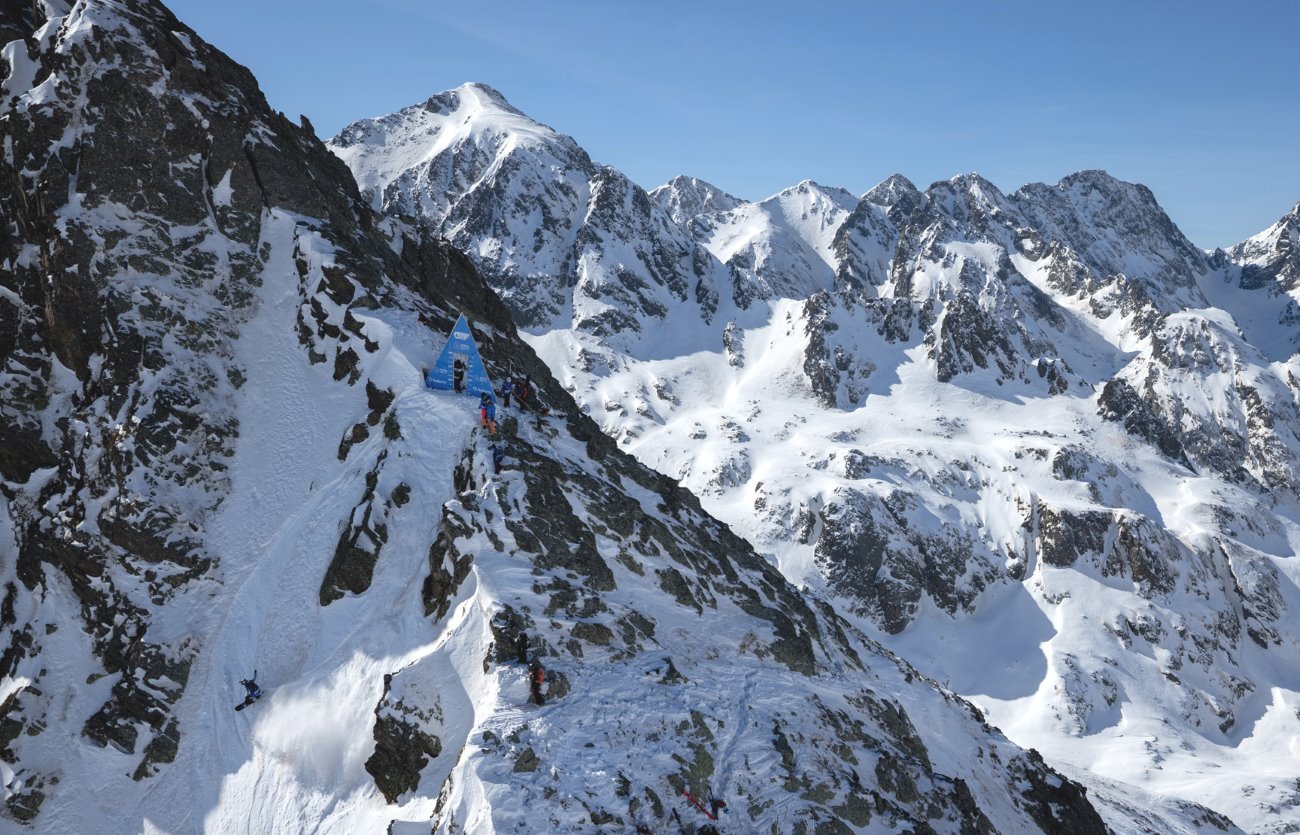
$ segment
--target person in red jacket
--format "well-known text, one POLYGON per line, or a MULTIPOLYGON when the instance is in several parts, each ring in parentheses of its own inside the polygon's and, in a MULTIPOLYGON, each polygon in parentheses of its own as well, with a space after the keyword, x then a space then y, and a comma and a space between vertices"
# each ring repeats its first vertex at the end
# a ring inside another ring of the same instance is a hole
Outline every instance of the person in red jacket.
POLYGON ((544 668, 536 658, 534 660, 529 672, 530 692, 530 702, 540 706, 545 704, 545 700, 541 689, 545 679, 545 673, 544 668))

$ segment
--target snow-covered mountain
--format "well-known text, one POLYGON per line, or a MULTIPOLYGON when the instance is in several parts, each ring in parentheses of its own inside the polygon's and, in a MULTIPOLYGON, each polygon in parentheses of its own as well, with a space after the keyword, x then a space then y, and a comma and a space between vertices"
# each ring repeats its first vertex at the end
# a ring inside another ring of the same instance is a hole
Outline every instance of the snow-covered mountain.
POLYGON ((675 223, 686 224, 698 216, 728 211, 746 202, 706 182, 692 177, 678 176, 666 184, 650 191, 648 195, 664 209, 675 223))
MULTIPOLYGON (((979 710, 879 645, 818 597, 797 589, 674 481, 636 462, 590 420, 518 335, 506 309, 464 256, 411 223, 379 215, 305 121, 295 126, 269 108, 251 76, 150 0, 45 0, 2 8, 0 135, 10 176, 0 182, 0 585, 0 757, 6 830, 49 832, 605 832, 694 830, 711 793, 729 804, 728 830, 772 833, 1105 831, 1099 808, 1113 825, 1188 832, 1231 825, 1195 804, 1136 799, 1128 788, 1083 789, 985 723, 979 710), (501 414, 506 468, 497 470, 472 397, 427 391, 421 380, 458 312, 467 314, 490 372, 530 374, 551 414, 501 414), (546 672, 545 705, 533 705, 515 646, 522 635, 546 672), (240 678, 254 675, 266 695, 239 714, 240 678)), ((594 216, 618 187, 655 231, 667 216, 615 174, 598 169, 582 187, 594 216)), ((595 262, 599 224, 578 227, 595 262)))
POLYGON ((655 355, 668 333, 693 333, 695 321, 714 318, 727 272, 639 187, 613 168, 596 165, 572 139, 524 117, 489 86, 468 84, 386 117, 352 124, 331 141, 331 148, 357 172, 358 183, 372 205, 398 215, 415 215, 429 220, 452 244, 469 253, 521 325, 538 328, 570 327, 640 355, 655 355))
MULTIPOLYGON (((1186 240, 1145 187, 1089 170, 1007 194, 975 174, 919 188, 895 175, 860 197, 807 182, 758 203, 742 202, 697 179, 679 178, 649 193, 665 220, 647 226, 629 208, 604 216, 603 248, 573 247, 554 272, 534 261, 530 279, 562 309, 581 310, 577 269, 640 276, 643 294, 665 300, 655 344, 510 306, 531 343, 562 384, 625 450, 684 485, 795 582, 826 596, 914 664, 980 704, 995 723, 1101 793, 1132 791, 1205 802, 1252 831, 1281 832, 1300 825, 1300 752, 1294 750, 1300 704, 1300 564, 1300 317, 1297 313, 1297 213, 1231 251, 1206 254, 1186 240), (704 252, 678 280, 720 275, 716 306, 676 300, 625 253, 655 250, 686 235, 704 252), (644 236, 668 226, 662 242, 644 236)), ((587 222, 582 202, 537 207, 568 172, 548 163, 568 137, 511 157, 512 169, 442 193, 441 201, 478 216, 513 218, 508 234, 465 228, 434 211, 422 218, 485 266, 485 277, 508 294, 492 263, 525 260, 554 217, 562 228, 587 222)), ((382 206, 406 212, 435 171, 460 170, 482 155, 471 143, 452 147, 442 137, 504 122, 501 112, 461 110, 424 140, 430 156, 412 168, 384 149, 413 142, 396 127, 402 114, 358 122, 329 143, 363 181, 384 183, 382 206)), ((1126 808, 1154 808, 1145 793, 1126 808)), ((442 95, 468 99, 477 85, 442 95)))

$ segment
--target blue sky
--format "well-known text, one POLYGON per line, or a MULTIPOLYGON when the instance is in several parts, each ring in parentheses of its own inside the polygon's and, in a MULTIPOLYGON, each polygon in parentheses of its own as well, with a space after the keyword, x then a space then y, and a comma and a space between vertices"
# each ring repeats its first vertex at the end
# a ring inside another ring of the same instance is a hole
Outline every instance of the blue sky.
POLYGON ((649 189, 680 173, 699 177, 741 197, 758 200, 806 178, 861 193, 895 171, 920 185, 975 171, 1008 192, 1033 181, 1053 183, 1073 171, 1100 167, 1123 179, 1146 184, 1193 243, 1205 247, 1232 244, 1269 226, 1300 201, 1300 3, 1289 0, 1075 2, 1004 0, 895 0, 891 2, 804 2, 504 0, 448 3, 437 0, 171 0, 168 5, 195 31, 255 72, 272 106, 292 117, 305 113, 325 139, 354 119, 389 113, 469 80, 490 83, 526 114, 574 137, 597 161, 615 166, 649 189))

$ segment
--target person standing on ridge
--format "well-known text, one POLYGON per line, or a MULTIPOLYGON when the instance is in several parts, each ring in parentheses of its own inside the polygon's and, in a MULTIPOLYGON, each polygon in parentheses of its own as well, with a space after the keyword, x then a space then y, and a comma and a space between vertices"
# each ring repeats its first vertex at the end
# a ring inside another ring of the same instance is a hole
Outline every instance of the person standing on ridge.
POLYGON ((513 378, 507 378, 501 387, 498 393, 502 398, 502 407, 508 409, 510 405, 510 399, 512 394, 514 383, 513 378))
POLYGON ((490 433, 495 435, 497 430, 495 419, 496 409, 495 404, 490 393, 486 391, 481 393, 480 401, 481 421, 483 426, 488 428, 490 433))
POLYGON ((465 373, 467 367, 465 362, 459 355, 454 358, 453 367, 453 383, 454 391, 458 393, 462 393, 465 373))
POLYGON ((495 443, 488 446, 492 454, 492 459, 494 474, 499 474, 501 470, 505 455, 504 444, 499 443, 495 443))
POLYGON ((530 702, 539 706, 544 705, 545 700, 541 690, 542 686, 545 681, 545 673, 544 668, 535 656, 529 673, 530 691, 530 702))
POLYGON ((527 633, 521 631, 517 637, 515 643, 518 663, 523 664, 528 664, 529 637, 527 633))

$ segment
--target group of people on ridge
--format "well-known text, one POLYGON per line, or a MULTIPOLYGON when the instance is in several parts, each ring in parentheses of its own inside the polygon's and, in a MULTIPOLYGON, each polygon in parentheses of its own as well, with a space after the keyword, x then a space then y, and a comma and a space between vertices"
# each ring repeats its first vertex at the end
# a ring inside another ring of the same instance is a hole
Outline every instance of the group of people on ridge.
MULTIPOLYGON (((495 394, 500 395, 503 408, 509 408, 512 397, 521 413, 527 410, 539 415, 547 415, 551 410, 537 398, 530 376, 508 379, 495 394)), ((484 391, 480 393, 479 405, 481 424, 493 437, 497 437, 497 407, 492 392, 484 391)), ((505 457, 505 443, 496 441, 489 446, 492 456, 493 472, 499 474, 505 457)), ((458 357, 453 365, 456 390, 461 392, 463 383, 464 364, 458 357), (458 364, 461 370, 455 370, 458 364)))

